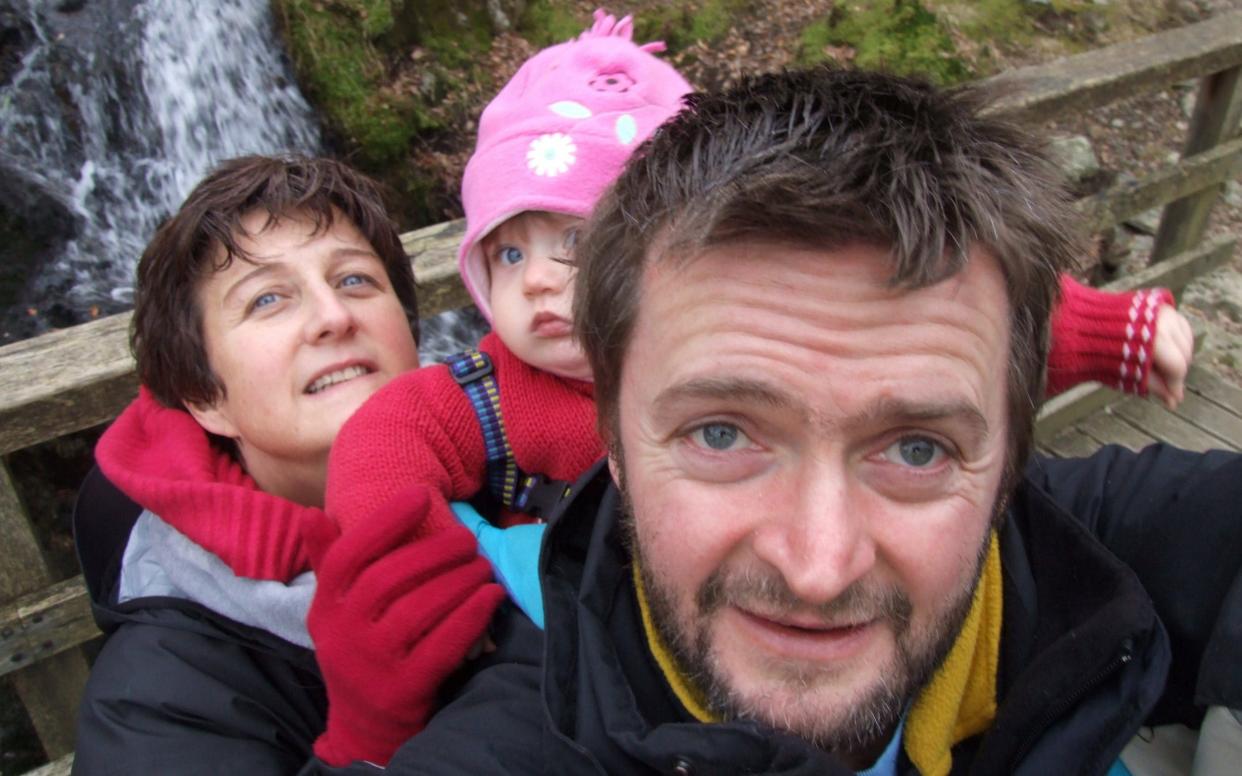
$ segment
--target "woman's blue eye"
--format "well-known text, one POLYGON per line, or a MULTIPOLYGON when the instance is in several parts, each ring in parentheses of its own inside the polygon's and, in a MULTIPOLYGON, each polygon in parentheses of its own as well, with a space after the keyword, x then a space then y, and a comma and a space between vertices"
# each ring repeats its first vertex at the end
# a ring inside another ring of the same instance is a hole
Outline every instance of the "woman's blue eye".
POLYGON ((251 305, 251 309, 257 309, 268 305, 277 301, 278 295, 272 292, 268 292, 262 294, 255 298, 251 305))
POLYGON ((913 436, 900 439, 888 448, 890 460, 896 460, 905 465, 916 468, 925 468, 935 463, 943 453, 942 446, 930 438, 913 436))
POLYGON ((718 451, 723 451, 735 448, 739 441, 748 439, 744 433, 735 425, 728 423, 710 423, 693 430, 692 437, 703 446, 718 451))
POLYGON ((367 277, 359 274, 350 274, 341 280, 341 286, 345 287, 363 285, 369 282, 367 277))
POLYGON ((522 261, 523 257, 522 251, 518 248, 511 246, 504 246, 498 252, 498 258, 501 263, 507 265, 513 265, 522 261))

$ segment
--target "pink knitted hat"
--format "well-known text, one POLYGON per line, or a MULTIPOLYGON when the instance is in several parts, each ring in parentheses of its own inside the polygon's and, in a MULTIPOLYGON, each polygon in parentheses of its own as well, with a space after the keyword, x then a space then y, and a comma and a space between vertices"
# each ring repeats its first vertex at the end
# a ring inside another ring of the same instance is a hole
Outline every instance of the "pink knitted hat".
POLYGON ((479 242, 496 227, 521 211, 536 210, 586 217, 606 187, 616 179, 633 150, 661 124, 682 107, 682 98, 692 88, 671 66, 652 55, 664 49, 664 43, 654 42, 639 46, 632 42, 632 17, 616 18, 596 9, 593 26, 574 40, 547 48, 528 60, 481 114, 477 146, 465 169, 461 193, 468 227, 459 252, 459 267, 463 282, 482 314, 491 321, 489 274, 479 242))

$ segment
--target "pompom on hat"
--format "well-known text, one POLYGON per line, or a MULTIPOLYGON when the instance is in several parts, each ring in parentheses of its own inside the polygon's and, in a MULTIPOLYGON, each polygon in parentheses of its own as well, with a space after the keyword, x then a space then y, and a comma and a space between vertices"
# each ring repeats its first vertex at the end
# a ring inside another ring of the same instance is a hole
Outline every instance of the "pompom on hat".
POLYGON ((654 56, 665 48, 663 43, 634 44, 632 16, 618 20, 601 9, 594 12, 594 25, 575 40, 549 47, 527 61, 481 114, 476 150, 466 166, 461 188, 467 225, 459 254, 459 269, 463 282, 482 314, 491 321, 490 280, 480 241, 503 222, 523 211, 546 211, 582 217, 588 216, 599 197, 620 173, 634 149, 683 106, 682 98, 693 89, 672 66, 654 56))

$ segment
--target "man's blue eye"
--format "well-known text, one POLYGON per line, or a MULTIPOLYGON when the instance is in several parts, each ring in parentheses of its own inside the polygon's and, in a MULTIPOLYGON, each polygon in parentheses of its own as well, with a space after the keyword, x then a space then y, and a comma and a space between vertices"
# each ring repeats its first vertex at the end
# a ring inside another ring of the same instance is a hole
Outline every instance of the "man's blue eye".
POLYGON ((727 450, 733 447, 742 436, 741 432, 735 425, 724 423, 711 423, 697 429, 696 434, 700 436, 702 441, 705 446, 715 450, 727 450))
POLYGON ((521 250, 512 246, 504 246, 498 252, 498 258, 502 264, 511 265, 516 264, 522 261, 523 255, 521 250))
POLYGON ((936 459, 939 447, 933 440, 923 437, 911 437, 900 440, 897 444, 898 453, 903 463, 913 467, 924 467, 932 463, 936 459))

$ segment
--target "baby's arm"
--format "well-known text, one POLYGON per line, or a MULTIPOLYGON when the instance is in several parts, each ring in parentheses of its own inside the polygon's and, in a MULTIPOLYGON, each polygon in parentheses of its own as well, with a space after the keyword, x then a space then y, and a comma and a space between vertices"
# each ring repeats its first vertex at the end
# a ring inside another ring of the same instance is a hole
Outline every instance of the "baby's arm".
MULTIPOLYGON (((347 531, 366 519, 412 483, 426 485, 444 501, 471 498, 482 488, 486 467, 485 453, 476 415, 464 391, 452 378, 445 366, 434 366, 415 370, 399 376, 371 397, 342 427, 330 453, 324 510, 347 531)), ((429 524, 428 533, 444 526, 429 524)))
POLYGON ((1149 390, 1172 408, 1183 396, 1185 378, 1193 353, 1193 338, 1188 321, 1173 307, 1173 297, 1167 289, 1155 288, 1122 293, 1103 291, 1080 284, 1068 275, 1061 275, 1062 299, 1053 315, 1051 350, 1049 354, 1047 396, 1053 396, 1079 383, 1093 380, 1126 392, 1145 396, 1149 390))

